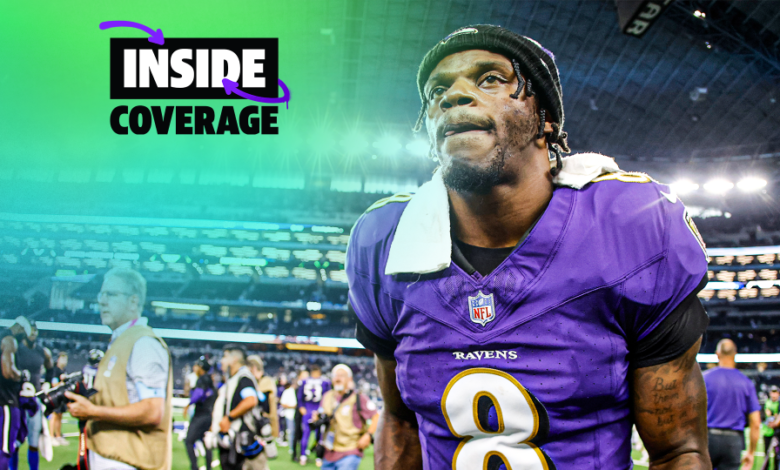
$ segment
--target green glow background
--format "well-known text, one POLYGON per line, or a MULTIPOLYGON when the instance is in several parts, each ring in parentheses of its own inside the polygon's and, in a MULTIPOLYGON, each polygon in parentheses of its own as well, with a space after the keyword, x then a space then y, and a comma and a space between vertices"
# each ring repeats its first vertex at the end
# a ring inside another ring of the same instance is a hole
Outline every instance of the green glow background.
POLYGON ((295 168, 297 154, 314 144, 309 137, 316 136, 318 126, 340 113, 337 109, 341 63, 335 39, 343 29, 345 1, 335 0, 178 1, 174 2, 144 1, 119 2, 75 1, 67 2, 48 0, 43 2, 5 2, 0 17, 0 170, 33 169, 52 171, 69 168, 199 168, 204 170, 242 167, 295 168), (292 98, 288 109, 279 105, 278 121, 279 135, 157 135, 154 129, 145 135, 115 135, 109 126, 109 113, 118 105, 212 106, 218 114, 223 105, 233 105, 237 112, 252 102, 240 100, 109 100, 109 38, 114 37, 149 37, 143 31, 126 28, 99 30, 99 23, 111 20, 135 21, 163 31, 165 37, 279 37, 279 76, 290 88, 292 98))

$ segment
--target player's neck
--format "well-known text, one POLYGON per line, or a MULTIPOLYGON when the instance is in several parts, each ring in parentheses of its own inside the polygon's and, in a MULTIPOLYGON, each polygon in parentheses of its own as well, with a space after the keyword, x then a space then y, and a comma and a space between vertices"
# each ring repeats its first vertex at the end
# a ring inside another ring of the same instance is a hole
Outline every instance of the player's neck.
POLYGON ((734 359, 730 359, 723 359, 719 360, 718 366, 721 368, 727 368, 734 369, 736 368, 736 364, 734 359))
POLYGON ((549 164, 545 152, 528 159, 522 168, 517 168, 512 172, 517 176, 510 183, 498 185, 488 194, 461 193, 448 189, 450 204, 452 227, 457 238, 463 242, 477 247, 496 248, 515 246, 524 234, 544 211, 552 196, 553 188, 549 164))

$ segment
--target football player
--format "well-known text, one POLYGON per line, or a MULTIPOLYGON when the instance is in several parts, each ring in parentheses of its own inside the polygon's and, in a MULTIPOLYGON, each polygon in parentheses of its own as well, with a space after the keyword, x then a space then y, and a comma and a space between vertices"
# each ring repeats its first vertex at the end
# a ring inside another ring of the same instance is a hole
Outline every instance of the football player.
POLYGON ((415 195, 397 195, 374 204, 357 222, 351 233, 346 259, 350 304, 358 318, 358 339, 377 356, 378 375, 385 405, 376 444, 375 465, 382 469, 631 469, 631 430, 634 422, 649 452, 651 468, 709 468, 706 421, 706 393, 696 355, 709 320, 696 294, 706 283, 707 261, 703 243, 683 205, 671 190, 643 174, 621 172, 611 158, 596 154, 560 155, 568 151, 560 81, 553 54, 531 39, 497 26, 478 25, 457 30, 438 43, 424 58, 418 72, 418 87, 423 104, 418 125, 425 124, 439 169, 415 195))
MULTIPOLYGON (((318 443, 320 438, 320 430, 311 426, 312 422, 315 417, 315 413, 319 408, 323 394, 331 389, 331 382, 321 375, 321 369, 319 365, 314 364, 309 367, 310 376, 302 381, 297 392, 297 400, 302 417, 302 431, 300 465, 306 465, 309 456, 307 456, 311 431, 315 429, 315 439, 318 443)), ((318 465, 321 458, 317 457, 318 465)))
POLYGON ((82 369, 82 379, 85 389, 92 389, 94 384, 95 377, 97 376, 98 366, 104 355, 104 351, 97 349, 93 349, 89 351, 87 364, 84 365, 82 369))

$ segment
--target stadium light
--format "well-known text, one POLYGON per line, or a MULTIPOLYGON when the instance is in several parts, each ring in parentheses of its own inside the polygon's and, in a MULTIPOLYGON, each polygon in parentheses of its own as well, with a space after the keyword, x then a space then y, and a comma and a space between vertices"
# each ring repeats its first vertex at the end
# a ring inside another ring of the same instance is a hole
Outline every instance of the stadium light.
POLYGON ((385 155, 391 156, 395 154, 401 150, 402 146, 398 139, 394 137, 389 135, 385 135, 373 143, 373 147, 381 153, 385 155))
MULTIPOLYGON (((244 333, 221 331, 208 331, 154 328, 155 333, 160 337, 166 339, 177 339, 211 341, 226 343, 234 342, 251 343, 278 344, 279 339, 275 334, 244 333)), ((111 335, 111 329, 105 325, 53 322, 38 321, 36 326, 43 331, 72 332, 92 334, 100 334, 111 335)), ((362 345, 354 338, 339 338, 314 336, 310 337, 296 336, 293 341, 312 341, 321 346, 343 348, 363 349, 362 345)), ((10 327, 15 321, 10 319, 0 319, 0 327, 10 327)))
POLYGON ((430 146, 428 140, 424 139, 415 139, 407 144, 405 148, 411 154, 415 156, 421 157, 425 157, 429 154, 430 146))
POLYGON ((356 155, 362 153, 368 148, 369 142, 362 134, 356 131, 349 132, 340 143, 347 155, 356 155))
POLYGON ((716 194, 724 194, 733 188, 735 186, 732 182, 722 179, 714 179, 704 184, 704 189, 711 193, 716 194))
POLYGON ((737 183, 737 187, 741 190, 745 192, 751 192, 759 190, 763 188, 767 185, 767 181, 763 179, 759 178, 752 177, 744 178, 737 183))
POLYGON ((174 302, 154 301, 150 303, 153 307, 171 309, 175 310, 198 311, 208 311, 210 307, 208 305, 198 304, 191 304, 174 302))
POLYGON ((680 195, 684 195, 690 193, 699 189, 699 185, 688 180, 682 179, 684 180, 679 180, 674 183, 670 184, 670 187, 675 194, 680 195))
POLYGON ((328 352, 335 353, 339 351, 339 348, 334 346, 323 346, 312 344, 286 343, 285 346, 288 350, 297 351, 305 351, 328 352))

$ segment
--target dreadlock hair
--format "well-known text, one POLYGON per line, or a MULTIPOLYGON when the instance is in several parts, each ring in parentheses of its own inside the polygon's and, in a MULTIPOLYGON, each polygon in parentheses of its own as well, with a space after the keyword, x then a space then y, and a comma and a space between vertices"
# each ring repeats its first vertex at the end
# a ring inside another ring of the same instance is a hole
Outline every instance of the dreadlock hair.
POLYGON ((415 133, 420 131, 422 129, 422 125, 424 121, 425 115, 427 111, 427 107, 428 103, 427 100, 423 100, 423 102, 416 121, 412 129, 415 133))
POLYGON ((545 119, 546 112, 545 109, 541 109, 540 112, 540 120, 539 129, 537 135, 537 139, 544 137, 544 129, 546 120, 545 119))
MULTIPOLYGON (((513 58, 511 61, 518 81, 517 89, 514 93, 510 95, 511 98, 516 99, 518 98, 521 91, 523 87, 524 83, 520 69, 519 63, 513 58)), ((530 91, 530 80, 527 83, 530 91)))

